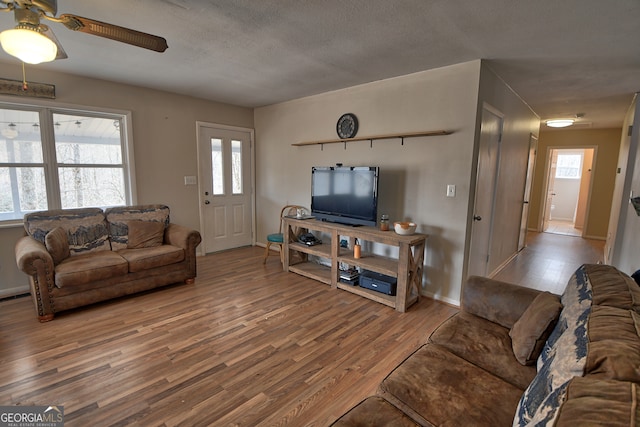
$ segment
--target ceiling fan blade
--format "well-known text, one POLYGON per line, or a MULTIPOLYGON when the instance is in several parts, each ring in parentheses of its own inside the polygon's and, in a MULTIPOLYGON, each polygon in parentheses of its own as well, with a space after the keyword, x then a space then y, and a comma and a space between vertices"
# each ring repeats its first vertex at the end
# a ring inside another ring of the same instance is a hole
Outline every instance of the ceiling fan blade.
POLYGON ((62 46, 57 38, 53 32, 49 27, 45 25, 41 25, 40 28, 42 34, 51 40, 56 44, 57 48, 57 54, 55 60, 64 59, 68 58, 68 57, 62 46))
POLYGON ((164 52, 168 47, 166 39, 153 35, 107 23, 69 14, 63 14, 58 18, 66 27, 72 30, 94 35, 140 47, 158 52, 164 52))

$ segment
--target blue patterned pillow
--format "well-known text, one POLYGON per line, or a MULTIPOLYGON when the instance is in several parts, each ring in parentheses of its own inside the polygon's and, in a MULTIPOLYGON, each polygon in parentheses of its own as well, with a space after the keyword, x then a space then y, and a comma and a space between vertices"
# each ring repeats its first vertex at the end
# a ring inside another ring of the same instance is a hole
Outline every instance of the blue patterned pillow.
POLYGON ((540 426, 549 425, 557 416, 558 410, 564 398, 568 382, 574 377, 583 375, 586 361, 588 340, 587 325, 592 304, 592 287, 583 265, 572 276, 562 296, 563 309, 557 324, 538 359, 537 365, 538 373, 524 393, 517 408, 513 426, 540 426))

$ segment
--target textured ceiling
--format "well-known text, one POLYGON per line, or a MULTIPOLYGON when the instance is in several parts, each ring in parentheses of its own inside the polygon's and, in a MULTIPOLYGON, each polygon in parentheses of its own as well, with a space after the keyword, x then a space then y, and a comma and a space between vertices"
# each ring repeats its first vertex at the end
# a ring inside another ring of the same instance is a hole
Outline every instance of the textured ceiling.
MULTIPOLYGON (((247 107, 257 107, 382 79, 478 59, 486 59, 494 70, 544 119, 583 113, 585 126, 600 127, 620 126, 634 93, 640 90, 640 2, 636 0, 407 0, 403 1, 379 0, 115 0, 106 1, 58 0, 59 13, 71 13, 163 36, 168 40, 169 49, 161 54, 68 30, 59 24, 49 23, 70 58, 37 67, 175 92, 247 107)), ((14 26, 12 14, 0 14, 0 30, 14 26)), ((2 52, 0 61, 13 62, 13 58, 2 52)))

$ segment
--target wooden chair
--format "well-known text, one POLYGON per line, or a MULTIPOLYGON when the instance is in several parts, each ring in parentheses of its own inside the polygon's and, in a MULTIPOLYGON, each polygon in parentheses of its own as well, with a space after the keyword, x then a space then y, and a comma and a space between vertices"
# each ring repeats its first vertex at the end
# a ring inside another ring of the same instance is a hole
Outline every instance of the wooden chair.
POLYGON ((267 236, 267 243, 264 257, 263 264, 266 264, 267 259, 270 253, 270 247, 273 245, 278 245, 280 254, 281 264, 284 263, 284 258, 283 245, 284 241, 283 228, 283 217, 287 216, 296 215, 298 209, 307 209, 302 206, 296 205, 285 205, 280 212, 279 229, 278 233, 272 233, 267 236))

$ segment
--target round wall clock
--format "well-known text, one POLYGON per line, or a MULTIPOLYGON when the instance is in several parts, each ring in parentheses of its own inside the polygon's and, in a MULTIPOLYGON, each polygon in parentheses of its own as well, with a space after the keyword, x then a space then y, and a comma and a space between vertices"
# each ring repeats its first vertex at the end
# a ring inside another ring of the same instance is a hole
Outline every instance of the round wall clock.
POLYGON ((337 131, 337 135, 341 138, 345 139, 352 138, 357 134, 358 128, 358 119, 354 114, 350 113, 346 113, 338 119, 336 127, 337 131))

